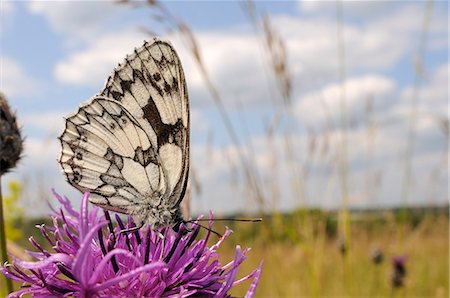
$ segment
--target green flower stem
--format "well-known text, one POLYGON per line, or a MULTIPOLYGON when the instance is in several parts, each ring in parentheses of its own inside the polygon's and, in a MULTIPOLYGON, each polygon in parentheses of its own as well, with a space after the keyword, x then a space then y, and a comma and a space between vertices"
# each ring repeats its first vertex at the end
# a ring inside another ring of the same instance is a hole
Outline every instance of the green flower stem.
MULTIPOLYGON (((5 264, 8 260, 6 244, 5 224, 3 213, 3 200, 1 188, 1 175, 0 178, 0 249, 1 265, 5 264)), ((3 274, 0 274, 0 295, 1 297, 5 297, 10 293, 11 293, 13 289, 12 285, 12 281, 4 276, 3 274)))

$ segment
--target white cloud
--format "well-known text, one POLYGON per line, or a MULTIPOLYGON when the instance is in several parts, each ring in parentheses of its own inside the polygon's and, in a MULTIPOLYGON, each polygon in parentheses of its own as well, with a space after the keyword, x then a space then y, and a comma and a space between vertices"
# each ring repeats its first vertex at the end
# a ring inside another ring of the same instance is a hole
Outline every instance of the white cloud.
MULTIPOLYGON (((215 198, 207 204, 209 209, 214 208, 227 212, 235 212, 239 210, 255 211, 261 208, 270 209, 272 197, 272 188, 276 183, 280 188, 279 206, 283 208, 292 208, 293 200, 296 207, 297 203, 293 194, 292 183, 298 183, 293 178, 291 170, 299 165, 301 155, 296 153, 304 152, 305 137, 300 135, 291 138, 292 148, 296 155, 294 160, 289 161, 284 154, 285 138, 280 136, 275 136, 269 140, 263 136, 253 136, 248 140, 248 144, 238 147, 231 145, 192 144, 192 163, 194 167, 197 181, 201 184, 202 192, 202 198, 215 198), (251 172, 256 173, 261 193, 267 200, 262 207, 257 203, 254 196, 248 192, 251 188, 245 176, 239 155, 239 150, 247 162, 251 172), (271 148, 275 150, 275 156, 272 155, 271 148), (249 146, 253 147, 254 151, 250 152, 249 146), (268 147, 269 142, 273 147, 268 147)), ((202 200, 201 198, 195 197, 194 203, 202 200)))
POLYGON ((24 151, 24 155, 25 159, 28 159, 29 165, 43 167, 49 166, 49 162, 51 159, 53 163, 56 164, 56 158, 58 157, 59 145, 57 140, 49 140, 31 137, 25 140, 24 151))
POLYGON ((0 35, 1 39, 5 39, 4 38, 5 33, 9 31, 11 26, 12 26, 12 22, 15 9, 15 8, 12 1, 0 1, 0 35))
POLYGON ((210 126, 208 120, 202 112, 202 110, 194 107, 190 107, 190 114, 191 130, 197 132, 195 133, 203 134, 207 133, 210 129, 210 126))
MULTIPOLYGON (((261 40, 252 34, 246 33, 230 34, 218 32, 214 34, 198 32, 196 36, 200 46, 203 60, 213 82, 217 86, 228 106, 236 102, 253 103, 267 103, 271 101, 271 97, 277 96, 275 79, 268 67, 267 57, 261 46, 261 40)), ((336 51, 337 47, 335 22, 323 19, 315 20, 273 16, 272 22, 283 37, 288 51, 288 66, 295 86, 307 88, 316 84, 337 76, 338 58, 336 51)), ((378 32, 367 32, 355 26, 346 26, 348 43, 352 45, 349 50, 349 65, 355 69, 383 69, 388 67, 398 59, 405 47, 405 43, 392 45, 392 41, 388 33, 378 32), (366 36, 374 36, 373 40, 366 36), (388 44, 391 50, 386 50, 388 44)), ((204 99, 208 97, 205 86, 196 66, 188 59, 183 59, 187 76, 188 85, 195 100, 204 99)), ((191 58, 182 48, 179 56, 191 58)))
POLYGON ((399 92, 401 95, 391 108, 377 115, 377 119, 379 126, 379 130, 386 138, 380 145, 387 151, 404 153, 407 145, 407 137, 410 129, 410 125, 414 125, 414 134, 415 138, 414 149, 419 158, 431 152, 438 152, 443 149, 447 137, 442 127, 442 120, 448 120, 448 64, 444 64, 436 68, 429 80, 422 81, 419 86, 415 108, 415 114, 412 114, 412 104, 414 87, 408 86, 399 92))
MULTIPOLYGON (((449 71, 449 64, 444 64, 439 66, 438 66, 430 76, 425 76, 424 80, 419 83, 416 96, 418 96, 417 106, 418 105, 419 114, 423 116, 431 116, 448 115, 449 93, 448 94, 449 71)), ((411 102, 413 99, 415 90, 413 86, 409 86, 402 91, 402 106, 398 107, 410 110, 411 102)))
POLYGON ((0 14, 3 18, 4 17, 8 14, 10 14, 14 11, 14 7, 12 3, 14 3, 11 1, 0 1, 0 14))
MULTIPOLYGON (((395 90, 395 83, 389 78, 374 74, 368 74, 368 75, 349 78, 344 83, 346 110, 350 117, 357 115, 361 115, 368 100, 373 98, 375 107, 379 107, 384 105, 393 98, 391 97, 395 90)), ((327 121, 339 121, 341 106, 341 84, 333 83, 325 86, 321 89, 305 95, 298 98, 295 110, 301 121, 313 125, 318 125, 327 121)))
MULTIPOLYGON (((342 3, 343 10, 345 15, 356 16, 367 18, 372 18, 386 12, 387 9, 392 9, 398 6, 396 2, 374 1, 347 1, 342 3)), ((337 3, 330 1, 298 0, 298 7, 300 11, 305 13, 312 14, 331 14, 336 15, 337 3)))
MULTIPOLYGON (((375 130, 371 131, 367 126, 368 119, 361 119, 361 123, 348 131, 348 174, 350 205, 355 206, 387 206, 400 204, 401 187, 404 171, 404 154, 407 142, 409 115, 408 104, 402 99, 395 83, 391 78, 375 74, 351 77, 345 82, 349 115, 365 116, 366 98, 373 96, 374 104, 373 116, 375 123, 375 130)), ((258 171, 263 192, 268 199, 266 207, 270 206, 273 195, 273 187, 278 188, 282 200, 275 203, 282 208, 289 208, 304 203, 328 207, 339 207, 340 203, 339 179, 337 168, 340 147, 341 131, 336 127, 329 131, 320 132, 316 135, 306 135, 302 132, 297 132, 290 137, 292 146, 293 158, 286 153, 286 140, 284 136, 277 134, 269 140, 264 136, 251 135, 248 141, 255 151, 248 155, 248 145, 242 146, 246 158, 251 157, 258 171), (304 191, 300 197, 295 191, 296 186, 304 191), (311 151, 310 147, 314 142, 316 147, 311 151)), ((220 210, 232 211, 241 209, 254 210, 257 205, 245 191, 246 184, 232 184, 233 178, 245 182, 237 155, 238 149, 232 145, 209 148, 205 145, 196 144, 193 149, 193 162, 196 166, 197 178, 202 185, 204 198, 214 197, 221 203, 207 203, 209 208, 220 206, 220 210), (234 172, 237 166, 239 174, 234 172), (226 200, 227 204, 222 204, 222 200, 226 200)), ((417 121, 415 152, 412 160, 414 181, 424 181, 441 161, 445 137, 437 128, 437 123, 433 117, 420 117, 417 121)), ((311 125, 318 125, 324 118, 321 104, 316 99, 322 97, 335 121, 339 117, 339 84, 328 84, 319 91, 308 93, 297 103, 302 119, 309 119, 311 125)), ((442 203, 445 198, 442 194, 445 179, 432 185, 417 185, 408 198, 408 203, 421 204, 429 186, 436 189, 436 203, 442 203)), ((446 87, 447 66, 441 66, 436 71, 428 83, 423 85, 423 93, 434 91, 441 94, 440 104, 446 87)), ((194 207, 202 200, 194 197, 194 207)))
MULTIPOLYGON (((388 32, 395 36, 400 33, 402 35, 406 33, 419 33, 423 28, 423 23, 426 16, 429 3, 425 1, 343 1, 342 7, 344 22, 351 22, 355 20, 362 20, 362 23, 374 27, 378 27, 378 30, 388 32)), ((298 7, 300 11, 307 14, 307 17, 317 18, 321 16, 332 17, 336 24, 337 3, 332 1, 310 1, 298 0, 298 7)), ((431 34, 441 34, 448 31, 447 24, 447 7, 443 1, 438 1, 432 6, 430 27, 429 29, 431 34)), ((372 27, 370 30, 376 29, 372 27)))
POLYGON ((379 112, 376 116, 380 132, 380 136, 385 138, 380 145, 387 151, 404 153, 407 145, 407 137, 410 129, 410 125, 414 125, 414 132, 415 140, 414 147, 415 152, 419 157, 430 152, 435 152, 442 149, 446 141, 445 133, 442 128, 442 120, 448 120, 448 64, 444 64, 436 68, 429 79, 420 83, 417 95, 414 114, 412 114, 412 106, 414 87, 408 86, 399 92, 399 100, 395 102, 389 109, 379 112))
POLYGON ((40 90, 38 81, 30 77, 19 63, 12 59, 8 57, 0 57, 0 90, 3 90, 6 96, 10 97, 19 96, 24 96, 34 94, 40 90))
POLYGON ((54 32, 65 34, 69 36, 68 41, 73 43, 78 38, 82 40, 92 40, 96 38, 98 34, 114 24, 114 20, 121 14, 127 12, 128 6, 120 5, 112 1, 68 1, 60 2, 32 1, 27 4, 27 7, 32 14, 41 15, 46 18, 54 32))
MULTIPOLYGON (((239 30, 231 34, 219 32, 213 33, 196 33, 207 70, 210 74, 213 82, 218 86, 227 102, 239 100, 246 103, 268 103, 273 96, 277 96, 275 80, 267 66, 267 58, 261 46, 261 41, 249 30, 239 30)), ((343 24, 346 51, 345 68, 348 75, 364 72, 388 71, 394 69, 403 57, 412 53, 417 47, 417 35, 421 30, 421 23, 416 21, 423 16, 423 12, 416 6, 405 6, 362 23, 347 22, 343 24)), ((318 87, 326 81, 335 80, 338 76, 339 58, 337 53, 338 47, 336 21, 330 18, 297 18, 279 15, 272 15, 271 22, 286 43, 288 53, 288 65, 294 86, 299 89, 293 91, 301 93, 318 87)), ((195 65, 188 65, 186 69, 189 86, 196 98, 204 98, 208 96, 195 65)), ((441 35, 446 32, 444 18, 439 16, 432 20, 430 43, 441 39, 441 35)))
MULTIPOLYGON (((231 34, 222 32, 210 33, 199 32, 194 34, 198 42, 204 65, 213 83, 216 87, 221 95, 223 100, 227 106, 233 106, 238 102, 252 103, 267 102, 270 83, 264 65, 264 58, 256 37, 254 35, 245 33, 237 34, 231 34)), ((175 36, 170 36, 183 64, 187 82, 191 96, 190 97, 194 104, 200 103, 211 102, 210 96, 198 67, 194 61, 191 54, 180 40, 175 36)))
POLYGON ((39 131, 46 135, 50 136, 56 135, 63 131, 64 125, 63 117, 69 114, 67 111, 43 111, 45 112, 22 113, 20 119, 19 119, 25 130, 30 131, 28 130, 39 131))
POLYGON ((62 82, 75 85, 96 86, 101 87, 106 80, 108 76, 119 63, 122 62, 126 55, 131 53, 133 48, 138 47, 143 44, 144 36, 133 29, 130 29, 119 32, 107 35, 104 35, 96 40, 96 42, 92 43, 85 49, 72 53, 64 60, 56 64, 54 72, 56 79, 62 82))
MULTIPOLYGON (((426 9, 426 3, 422 2, 415 3, 354 1, 344 3, 344 15, 361 16, 361 22, 354 22, 352 18, 344 19, 342 30, 345 38, 346 63, 347 71, 351 72, 360 69, 388 69, 396 64, 402 56, 414 54, 419 45, 417 36, 422 32, 426 9)), ((290 28, 289 40, 296 41, 298 45, 299 57, 303 57, 303 61, 315 66, 320 65, 329 65, 328 70, 337 73, 337 21, 329 16, 325 18, 319 16, 324 9, 332 12, 334 18, 336 11, 336 3, 323 1, 302 1, 298 4, 314 14, 312 19, 308 17, 298 20, 301 25, 295 25, 289 17, 278 28, 283 32, 286 28, 290 28)), ((429 29, 429 37, 427 42, 435 48, 445 48, 448 42, 447 16, 439 10, 439 5, 435 5, 429 29)))
MULTIPOLYGON (((266 81, 264 70, 261 60, 260 51, 254 36, 237 36, 218 34, 201 34, 197 35, 206 67, 214 83, 222 94, 222 99, 228 104, 239 101, 248 102, 268 101, 267 89, 258 87, 262 82, 266 81), (234 52, 239 49, 239 56, 234 52)), ((126 54, 130 54, 132 49, 141 45, 146 36, 133 29, 128 29, 100 37, 86 48, 72 53, 56 65, 54 73, 58 80, 69 84, 89 86, 100 86, 118 63, 124 60, 126 54)), ((177 37, 171 36, 170 38, 180 56, 186 76, 191 102, 197 103, 210 101, 209 96, 198 68, 192 59, 191 55, 177 37)))
MULTIPOLYGON (((306 201, 310 204, 328 207, 339 207, 340 200, 338 164, 340 148, 340 131, 333 131, 327 134, 308 136, 301 134, 296 134, 290 137, 292 145, 291 149, 294 155, 294 161, 289 156, 285 148, 285 137, 278 135, 268 140, 264 137, 252 137, 253 148, 259 148, 253 155, 261 180, 263 193, 270 199, 273 185, 277 186, 281 194, 282 200, 279 204, 292 207, 306 201), (308 148, 312 141, 316 143, 316 149, 311 152, 308 148), (324 142, 328 143, 328 150, 324 154, 321 150, 324 142), (269 140, 273 145, 276 151, 274 156, 268 144, 269 140), (305 198, 299 198, 295 191, 295 187, 299 187, 301 195, 305 198)), ((351 206, 400 205, 401 186, 404 172, 405 156, 407 123, 398 122, 379 127, 375 134, 370 133, 365 126, 349 131, 347 137, 347 171, 349 184, 348 189, 351 206), (376 182, 380 178, 380 185, 376 182)), ((442 156, 445 152, 443 135, 433 130, 417 130, 415 152, 412 158, 414 181, 422 181, 428 177, 433 169, 442 162, 442 156)), ((423 203, 423 194, 430 187, 435 188, 439 194, 438 200, 441 204, 446 198, 442 192, 446 184, 445 179, 430 186, 417 185, 415 191, 410 194, 408 203, 423 203)), ((204 179, 215 181, 219 180, 210 176, 215 174, 210 172, 204 179)), ((234 175, 228 170, 222 167, 223 175, 234 175)), ((237 193, 230 198, 238 196, 238 190, 233 188, 229 191, 237 193)), ((222 157, 224 163, 226 155, 222 157)))
MULTIPOLYGON (((235 29, 232 34, 227 32, 194 32, 199 44, 205 67, 227 106, 234 106, 237 102, 246 103, 269 103, 278 95, 276 81, 268 67, 267 58, 260 40, 249 27, 235 29)), ((337 79, 339 60, 337 53, 336 22, 330 18, 299 18, 273 15, 270 21, 286 42, 288 53, 288 65, 294 84, 298 89, 294 93, 300 93, 317 88, 324 82, 337 79)), ((346 70, 349 75, 359 72, 370 72, 391 69, 415 44, 415 34, 420 30, 415 21, 422 12, 414 7, 405 7, 362 24, 344 23, 344 31, 346 46, 346 70)), ((105 79, 115 65, 134 47, 140 45, 141 35, 131 29, 97 37, 95 43, 74 52, 58 64, 55 72, 59 80, 73 84, 94 86, 105 79)), ((175 46, 183 63, 192 103, 200 103, 211 102, 211 98, 197 66, 178 36, 171 35, 170 39, 175 46)), ((442 30, 441 26, 437 26, 436 30, 442 30)))
MULTIPOLYGON (((215 147, 211 147, 210 144, 191 144, 192 159, 195 160, 195 167, 197 171, 198 178, 202 181, 204 181, 213 177, 217 177, 222 175, 229 170, 229 164, 223 161, 226 153, 223 149, 215 147)), ((235 160, 230 160, 229 160, 231 164, 235 160)))
POLYGON ((60 149, 58 141, 54 138, 48 139, 43 139, 29 136, 25 140, 23 157, 19 163, 18 167, 10 174, 6 175, 6 184, 12 180, 17 180, 23 183, 24 190, 21 201, 21 205, 25 208, 27 215, 32 216, 41 216, 48 213, 49 209, 47 203, 53 200, 51 193, 51 188, 55 188, 60 193, 69 197, 74 197, 79 198, 80 194, 66 182, 57 161, 60 149))

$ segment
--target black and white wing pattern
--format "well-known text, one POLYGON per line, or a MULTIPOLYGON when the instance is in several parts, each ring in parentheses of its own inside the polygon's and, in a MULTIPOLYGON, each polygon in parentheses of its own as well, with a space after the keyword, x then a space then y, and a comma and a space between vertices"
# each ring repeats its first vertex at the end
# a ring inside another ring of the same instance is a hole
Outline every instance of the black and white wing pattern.
POLYGON ((170 43, 159 39, 154 39, 137 49, 120 64, 109 77, 103 90, 86 104, 80 106, 77 112, 66 118, 66 127, 60 138, 62 149, 59 161, 69 183, 81 191, 89 191, 91 202, 106 209, 132 215, 138 225, 148 224, 153 228, 166 225, 173 225, 183 222, 179 207, 187 187, 189 167, 189 104, 186 84, 183 71, 179 57, 170 43))

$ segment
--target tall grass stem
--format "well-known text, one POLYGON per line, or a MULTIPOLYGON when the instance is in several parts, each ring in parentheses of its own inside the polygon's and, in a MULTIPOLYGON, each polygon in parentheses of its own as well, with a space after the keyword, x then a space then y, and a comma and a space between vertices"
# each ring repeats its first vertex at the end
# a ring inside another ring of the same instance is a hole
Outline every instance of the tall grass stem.
MULTIPOLYGON (((414 146, 416 139, 417 120, 418 116, 417 109, 417 104, 419 96, 421 82, 423 74, 423 68, 427 42, 429 27, 431 19, 433 7, 433 0, 428 0, 426 9, 422 26, 422 30, 418 46, 419 47, 415 61, 415 67, 413 87, 410 110, 409 121, 409 125, 407 137, 407 142, 404 157, 404 174, 402 182, 401 195, 401 206, 400 219, 402 223, 406 223, 406 212, 405 208, 409 197, 412 178, 412 168, 414 153, 414 146)), ((403 224, 399 234, 399 243, 401 246, 404 241, 405 228, 406 224, 403 224)))
POLYGON ((346 95, 346 87, 345 83, 346 78, 345 65, 345 42, 343 26, 344 19, 343 4, 341 0, 336 2, 337 6, 337 23, 338 55, 340 86, 340 113, 341 135, 340 149, 339 166, 338 165, 339 171, 341 194, 340 227, 340 231, 345 251, 344 256, 344 276, 347 295, 351 295, 352 289, 351 254, 350 221, 348 207, 348 164, 347 160, 348 150, 347 146, 348 132, 348 121, 346 95))
MULTIPOLYGON (((0 176, 0 249, 1 261, 1 265, 5 264, 8 260, 6 242, 5 224, 3 208, 3 200, 1 184, 1 174, 0 176)), ((11 280, 6 278, 3 274, 0 274, 0 293, 1 297, 6 297, 10 293, 11 293, 13 289, 11 280)))

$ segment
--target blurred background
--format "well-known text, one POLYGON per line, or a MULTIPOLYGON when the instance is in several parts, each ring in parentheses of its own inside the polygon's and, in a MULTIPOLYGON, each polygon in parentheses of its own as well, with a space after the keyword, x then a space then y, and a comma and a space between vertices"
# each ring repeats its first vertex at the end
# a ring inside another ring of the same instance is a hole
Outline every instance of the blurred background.
POLYGON ((57 139, 64 127, 64 117, 101 90, 112 69, 146 39, 157 36, 170 40, 181 58, 187 81, 191 106, 191 167, 189 203, 192 217, 213 210, 217 216, 264 216, 261 224, 227 223, 235 232, 222 255, 225 261, 233 256, 235 244, 252 247, 244 269, 251 270, 264 258, 263 276, 257 296, 410 296, 449 297, 448 153, 449 131, 448 96, 448 1, 363 1, 205 2, 201 1, 37 2, 0 1, 0 88, 15 111, 25 137, 25 148, 22 160, 14 171, 1 178, 7 218, 7 234, 11 245, 27 246, 27 237, 36 231, 32 223, 41 222, 49 212, 48 202, 53 203, 50 188, 66 195, 78 206, 81 195, 65 181, 56 160, 60 149, 57 139))

